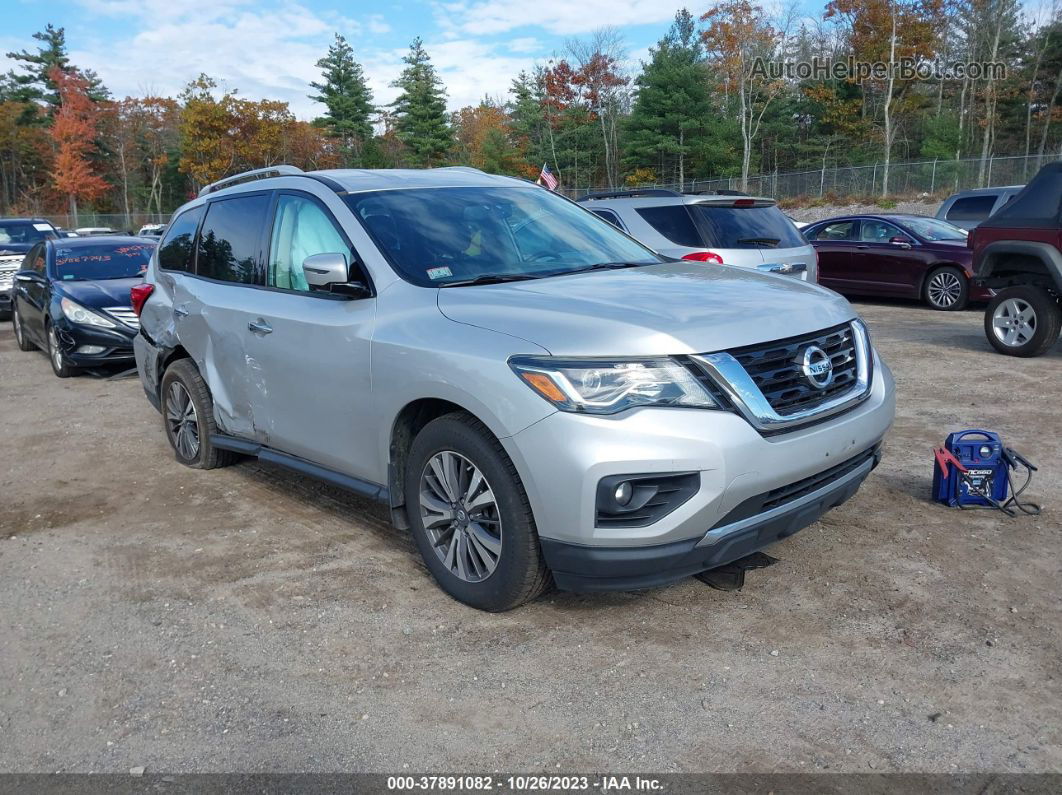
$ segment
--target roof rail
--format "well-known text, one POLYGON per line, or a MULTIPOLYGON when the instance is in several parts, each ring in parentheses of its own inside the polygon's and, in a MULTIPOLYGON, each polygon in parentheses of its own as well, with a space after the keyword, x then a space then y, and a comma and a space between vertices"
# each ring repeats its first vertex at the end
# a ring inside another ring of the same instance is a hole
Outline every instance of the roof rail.
POLYGON ((302 169, 291 165, 281 164, 244 172, 216 181, 205 186, 200 190, 198 196, 203 196, 213 192, 245 182, 272 177, 290 175, 301 175, 305 173, 302 169))
POLYGON ((578 198, 577 202, 587 201, 600 199, 621 198, 646 197, 681 197, 683 194, 673 190, 658 188, 649 188, 645 189, 638 189, 622 190, 594 193, 578 198))

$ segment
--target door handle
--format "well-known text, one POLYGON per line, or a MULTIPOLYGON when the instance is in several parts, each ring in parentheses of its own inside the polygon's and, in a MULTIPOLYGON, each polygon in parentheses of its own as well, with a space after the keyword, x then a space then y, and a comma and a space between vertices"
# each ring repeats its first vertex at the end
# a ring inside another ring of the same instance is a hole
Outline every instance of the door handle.
POLYGON ((180 317, 185 317, 189 315, 188 310, 181 307, 174 307, 173 312, 175 316, 180 317))
POLYGON ((856 246, 857 250, 864 250, 869 248, 869 246, 867 245, 858 245, 856 246))
POLYGON ((272 333, 273 329, 265 320, 259 318, 259 319, 248 324, 248 328, 251 332, 262 335, 272 333))

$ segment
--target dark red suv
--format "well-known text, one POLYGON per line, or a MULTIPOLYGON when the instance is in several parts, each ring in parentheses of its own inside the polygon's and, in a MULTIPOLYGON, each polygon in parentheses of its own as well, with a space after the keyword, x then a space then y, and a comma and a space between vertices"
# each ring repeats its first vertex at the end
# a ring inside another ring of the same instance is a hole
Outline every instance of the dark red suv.
POLYGON ((819 283, 846 295, 872 295, 921 299, 934 309, 954 311, 964 308, 969 301, 988 301, 992 295, 990 291, 972 284, 972 252, 967 248, 965 231, 940 220, 916 215, 891 214, 887 215, 856 215, 833 218, 818 222, 801 230, 819 254, 819 283))
POLYGON ((986 336, 996 350, 1007 355, 1029 357, 1043 354, 1055 343, 1062 327, 1062 215, 1062 163, 1052 163, 1044 167, 1011 202, 972 231, 968 243, 972 251, 977 284, 998 291, 987 307, 984 323, 986 336))

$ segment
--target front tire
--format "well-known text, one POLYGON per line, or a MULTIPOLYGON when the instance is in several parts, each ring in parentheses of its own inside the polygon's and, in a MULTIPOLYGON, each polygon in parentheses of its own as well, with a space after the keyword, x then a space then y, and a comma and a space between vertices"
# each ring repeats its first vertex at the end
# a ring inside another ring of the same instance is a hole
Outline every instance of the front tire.
POLYGON ((927 276, 923 292, 926 303, 933 309, 944 311, 958 311, 964 309, 968 304, 969 285, 965 274, 961 269, 950 266, 946 266, 935 269, 927 276))
POLYGON ((32 351, 36 346, 31 342, 26 334, 22 319, 16 305, 12 309, 12 322, 16 343, 20 351, 32 351))
POLYGON ((1003 290, 992 299, 986 310, 984 321, 985 334, 992 346, 1002 354, 1019 357, 1035 357, 1044 353, 1057 341, 1062 323, 1062 311, 1057 300, 1043 289, 1030 286, 1018 286, 1003 290))
POLYGON ((161 410, 165 431, 178 462, 192 468, 209 469, 230 465, 239 459, 237 453, 216 448, 210 441, 210 437, 218 432, 212 409, 212 400, 207 386, 191 359, 180 359, 168 367, 163 377, 161 388, 161 410))
POLYGON ((510 610, 535 598, 548 588, 552 579, 543 560, 532 511, 516 469, 498 441, 482 423, 465 413, 454 413, 437 418, 426 425, 416 437, 408 455, 404 481, 406 509, 413 535, 428 569, 443 590, 457 600, 481 610, 496 612, 510 610))
POLYGON ((67 378, 77 374, 79 370, 69 364, 64 356, 54 324, 49 321, 46 325, 47 353, 54 373, 58 378, 67 378))

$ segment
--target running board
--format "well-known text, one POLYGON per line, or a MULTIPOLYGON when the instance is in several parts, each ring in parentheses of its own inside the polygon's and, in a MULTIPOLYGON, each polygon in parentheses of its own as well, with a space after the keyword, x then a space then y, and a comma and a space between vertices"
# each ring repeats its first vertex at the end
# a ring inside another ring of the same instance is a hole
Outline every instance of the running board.
POLYGON ((382 503, 389 504, 389 492, 387 487, 341 473, 335 471, 301 458, 252 442, 221 434, 210 435, 210 443, 218 448, 257 458, 261 461, 277 465, 342 488, 382 503))

